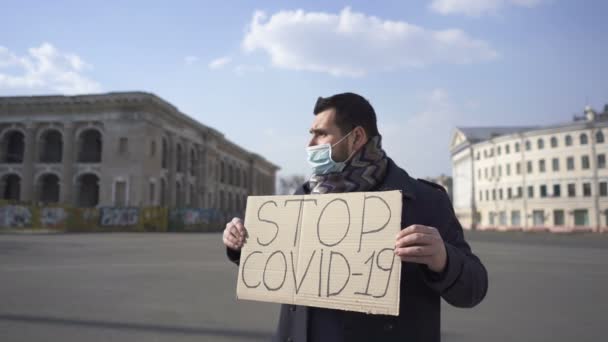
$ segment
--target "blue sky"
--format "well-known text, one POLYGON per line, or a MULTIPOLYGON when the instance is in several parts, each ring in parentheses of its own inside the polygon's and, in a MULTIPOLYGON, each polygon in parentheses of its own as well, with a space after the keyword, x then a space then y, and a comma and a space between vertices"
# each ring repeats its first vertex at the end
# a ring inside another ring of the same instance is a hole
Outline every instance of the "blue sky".
POLYGON ((282 174, 308 174, 305 149, 315 98, 345 91, 358 92, 370 100, 376 109, 386 151, 416 178, 450 173, 449 140, 455 126, 520 125, 548 124, 568 121, 587 104, 599 110, 608 102, 608 26, 606 1, 512 0, 322 1, 290 2, 270 1, 0 1, 0 96, 16 95, 101 92, 138 90, 156 93, 196 119, 223 132, 231 140, 262 155, 282 167, 282 174))

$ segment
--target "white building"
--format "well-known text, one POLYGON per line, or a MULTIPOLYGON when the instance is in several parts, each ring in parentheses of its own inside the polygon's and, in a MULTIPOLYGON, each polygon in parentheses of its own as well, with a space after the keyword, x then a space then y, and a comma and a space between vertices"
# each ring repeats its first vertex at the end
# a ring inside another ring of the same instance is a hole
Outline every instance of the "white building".
POLYGON ((602 113, 597 113, 589 107, 585 108, 585 115, 569 123, 542 127, 481 127, 456 128, 451 143, 453 186, 453 206, 463 227, 473 229, 509 229, 567 231, 583 230, 608 231, 608 169, 605 164, 608 153, 608 104, 602 113))

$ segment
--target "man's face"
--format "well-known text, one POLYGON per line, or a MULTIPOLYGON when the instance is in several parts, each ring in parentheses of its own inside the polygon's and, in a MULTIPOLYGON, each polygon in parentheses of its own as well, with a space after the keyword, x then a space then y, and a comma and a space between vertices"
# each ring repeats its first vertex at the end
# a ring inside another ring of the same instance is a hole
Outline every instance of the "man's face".
POLYGON ((337 162, 345 161, 352 154, 352 144, 351 139, 352 135, 348 137, 335 146, 333 146, 345 136, 335 122, 335 118, 336 114, 335 109, 331 108, 324 111, 316 115, 310 129, 311 138, 308 145, 309 147, 327 143, 332 144, 332 159, 337 162))

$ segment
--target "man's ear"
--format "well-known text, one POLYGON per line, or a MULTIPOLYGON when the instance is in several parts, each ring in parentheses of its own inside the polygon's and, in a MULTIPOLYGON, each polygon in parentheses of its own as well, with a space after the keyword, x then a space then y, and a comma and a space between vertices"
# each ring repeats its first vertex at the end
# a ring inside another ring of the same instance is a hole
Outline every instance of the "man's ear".
POLYGON ((358 150, 366 144, 369 138, 367 135, 366 131, 360 126, 358 126, 353 129, 354 141, 353 146, 355 151, 358 150))

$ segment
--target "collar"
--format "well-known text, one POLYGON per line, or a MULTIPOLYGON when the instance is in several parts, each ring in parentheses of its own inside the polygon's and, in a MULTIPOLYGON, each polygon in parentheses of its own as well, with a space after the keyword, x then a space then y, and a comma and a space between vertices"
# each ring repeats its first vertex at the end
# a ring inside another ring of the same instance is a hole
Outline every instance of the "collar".
POLYGON ((415 191, 416 187, 415 180, 404 170, 397 166, 391 158, 388 158, 388 162, 387 171, 386 175, 382 183, 377 187, 376 191, 384 191, 397 190, 401 191, 404 197, 410 200, 416 200, 416 195, 415 191))

